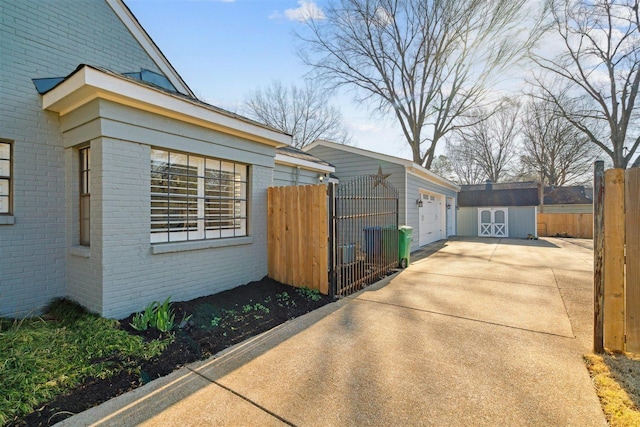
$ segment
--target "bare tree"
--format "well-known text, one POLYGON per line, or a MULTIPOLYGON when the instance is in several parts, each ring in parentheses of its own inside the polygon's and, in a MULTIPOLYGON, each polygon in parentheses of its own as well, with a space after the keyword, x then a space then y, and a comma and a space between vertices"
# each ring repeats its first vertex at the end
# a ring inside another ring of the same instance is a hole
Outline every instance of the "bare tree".
POLYGON ((470 185, 483 183, 487 178, 483 170, 475 159, 474 155, 468 144, 458 144, 449 139, 446 145, 446 149, 447 157, 449 158, 453 173, 455 176, 454 181, 463 185, 470 185))
POLYGON ((521 53, 523 45, 517 42, 523 33, 517 18, 527 0, 335 0, 326 7, 323 19, 309 19, 306 33, 297 35, 304 41, 300 55, 306 63, 312 66, 316 76, 332 88, 345 87, 354 89, 356 100, 367 103, 382 114, 392 111, 411 149, 414 162, 430 169, 438 142, 457 127, 456 120, 475 108, 485 100, 489 87, 499 73, 521 53))
POLYGON ((435 156, 430 170, 433 172, 446 179, 454 181, 456 180, 456 174, 454 173, 454 169, 448 156, 441 154, 442 155, 435 156))
POLYGON ((329 104, 330 94, 308 80, 303 88, 293 85, 286 87, 279 81, 274 81, 269 85, 262 89, 255 90, 248 96, 244 106, 245 115, 274 128, 293 135, 293 145, 298 148, 303 147, 318 139, 324 139, 339 143, 348 144, 351 138, 343 122, 342 115, 338 109, 329 104))
POLYGON ((486 179, 498 182, 507 176, 516 158, 520 128, 518 118, 521 105, 511 99, 504 99, 496 109, 490 112, 485 109, 477 110, 465 119, 469 122, 459 130, 457 142, 453 144, 453 150, 470 157, 470 160, 482 170, 486 179))
POLYGON ((532 96, 525 109, 522 120, 523 154, 521 161, 523 165, 536 173, 540 180, 550 186, 561 186, 571 183, 581 183, 590 175, 592 163, 596 155, 595 146, 591 144, 585 135, 562 116, 562 111, 555 102, 563 102, 559 97, 552 100, 548 98, 536 99, 532 96))
MULTIPOLYGON (((536 78, 543 95, 554 101, 561 114, 594 144, 601 148, 612 159, 614 167, 625 168, 629 165, 640 145, 639 109, 636 104, 640 82, 640 16, 638 10, 639 0, 548 0, 550 11, 552 33, 562 39, 562 53, 550 59, 541 54, 532 53, 532 58, 545 72, 558 77, 571 86, 568 91, 557 93, 545 85, 542 77, 536 78), (568 109, 564 99, 568 94, 574 101, 568 109), (604 128, 608 129, 606 133, 600 132, 604 128), (636 136, 629 136, 630 130, 636 136)), ((633 165, 640 166, 640 155, 633 165)))

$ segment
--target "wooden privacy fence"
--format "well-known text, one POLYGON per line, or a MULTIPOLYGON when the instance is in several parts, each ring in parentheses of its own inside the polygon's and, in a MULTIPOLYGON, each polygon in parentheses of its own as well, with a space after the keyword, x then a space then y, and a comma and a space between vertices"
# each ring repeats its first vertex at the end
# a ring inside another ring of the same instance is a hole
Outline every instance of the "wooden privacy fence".
POLYGON ((545 237, 561 236, 593 239, 593 213, 538 213, 537 217, 538 229, 538 236, 545 237))
POLYGON ((297 287, 306 287, 317 290, 326 295, 329 293, 328 282, 328 232, 327 187, 321 184, 304 186, 272 187, 268 188, 268 222, 267 226, 268 242, 268 274, 272 279, 297 287))
POLYGON ((595 169, 594 196, 594 284, 595 288, 594 327, 594 351, 602 352, 604 347, 614 350, 640 353, 640 168, 604 170, 603 162, 596 162, 595 169))

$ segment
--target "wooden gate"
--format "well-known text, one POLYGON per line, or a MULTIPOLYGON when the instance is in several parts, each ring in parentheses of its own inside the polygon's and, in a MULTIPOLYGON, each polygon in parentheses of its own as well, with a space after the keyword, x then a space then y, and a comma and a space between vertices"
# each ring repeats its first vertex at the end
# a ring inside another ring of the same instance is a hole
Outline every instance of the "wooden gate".
POLYGON ((272 187, 268 188, 268 275, 275 280, 296 287, 306 287, 317 290, 326 295, 329 294, 328 281, 328 262, 327 187, 321 184, 304 186, 272 187))
POLYGON ((330 230, 329 234, 330 282, 330 291, 333 296, 339 297, 349 295, 382 278, 398 265, 398 192, 389 182, 377 175, 365 175, 342 184, 329 184, 329 202, 330 230))
POLYGON ((595 287, 594 328, 594 351, 602 352, 604 347, 620 351, 640 352, 640 169, 611 169, 604 172, 603 162, 596 162, 594 189, 594 283, 595 287))

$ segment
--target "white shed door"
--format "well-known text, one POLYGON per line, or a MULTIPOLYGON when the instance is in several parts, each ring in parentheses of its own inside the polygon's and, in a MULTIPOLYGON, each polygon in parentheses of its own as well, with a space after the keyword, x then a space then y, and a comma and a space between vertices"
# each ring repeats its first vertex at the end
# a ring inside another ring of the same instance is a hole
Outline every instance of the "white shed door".
POLYGON ((478 235, 481 237, 508 237, 508 208, 478 208, 478 235))
POLYGON ((434 242, 443 238, 443 204, 441 196, 430 194, 421 194, 423 205, 419 209, 419 245, 422 246, 434 242))

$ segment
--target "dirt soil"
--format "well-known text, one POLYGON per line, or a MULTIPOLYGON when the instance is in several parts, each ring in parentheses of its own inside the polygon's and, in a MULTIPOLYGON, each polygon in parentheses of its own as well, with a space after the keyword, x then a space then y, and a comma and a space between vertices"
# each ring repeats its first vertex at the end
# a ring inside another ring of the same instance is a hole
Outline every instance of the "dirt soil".
MULTIPOLYGON (((191 315, 189 321, 180 329, 175 330, 175 339, 160 356, 152 360, 141 362, 141 372, 123 372, 109 379, 88 378, 78 387, 48 403, 13 425, 48 426, 138 387, 150 381, 166 375, 188 363, 207 358, 226 348, 331 302, 331 298, 291 287, 266 278, 216 294, 187 301, 173 303, 176 324, 191 315)), ((140 335, 149 340, 162 337, 156 330, 136 331, 130 325, 134 314, 120 321, 120 327, 133 334, 140 335)))

